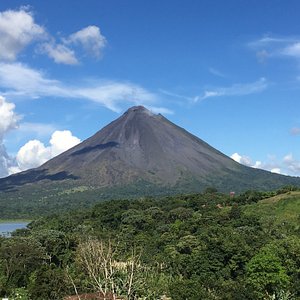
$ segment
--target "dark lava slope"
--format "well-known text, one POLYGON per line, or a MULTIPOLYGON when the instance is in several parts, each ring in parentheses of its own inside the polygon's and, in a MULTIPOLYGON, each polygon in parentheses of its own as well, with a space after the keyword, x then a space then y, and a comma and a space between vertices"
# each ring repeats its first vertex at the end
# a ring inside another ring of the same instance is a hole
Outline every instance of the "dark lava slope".
POLYGON ((94 187, 98 188, 107 187, 113 188, 120 186, 124 187, 140 183, 141 188, 145 183, 170 189, 177 187, 179 191, 188 192, 199 190, 208 186, 214 186, 222 190, 234 190, 238 191, 251 188, 260 189, 272 189, 288 184, 298 185, 300 180, 296 178, 274 174, 266 171, 250 168, 239 164, 193 135, 169 121, 161 115, 154 114, 142 106, 137 106, 129 109, 123 115, 83 142, 49 161, 40 167, 7 177, 0 180, 0 190, 9 190, 22 186, 45 184, 49 187, 53 184, 62 183, 73 185, 94 187))

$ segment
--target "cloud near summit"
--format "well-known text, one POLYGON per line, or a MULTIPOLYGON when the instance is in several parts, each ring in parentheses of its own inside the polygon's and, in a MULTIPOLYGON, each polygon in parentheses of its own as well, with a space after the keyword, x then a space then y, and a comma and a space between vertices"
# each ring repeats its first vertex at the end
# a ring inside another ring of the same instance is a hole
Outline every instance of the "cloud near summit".
POLYGON ((67 85, 60 81, 49 78, 41 71, 33 69, 21 63, 0 63, 0 91, 7 96, 16 97, 28 97, 32 98, 49 97, 53 97, 77 99, 81 99, 95 102, 100 104, 115 112, 120 112, 122 109, 122 104, 131 105, 135 105, 139 104, 151 107, 157 103, 159 97, 155 94, 136 84, 130 82, 110 81, 99 80, 85 81, 81 83, 72 85, 67 85))

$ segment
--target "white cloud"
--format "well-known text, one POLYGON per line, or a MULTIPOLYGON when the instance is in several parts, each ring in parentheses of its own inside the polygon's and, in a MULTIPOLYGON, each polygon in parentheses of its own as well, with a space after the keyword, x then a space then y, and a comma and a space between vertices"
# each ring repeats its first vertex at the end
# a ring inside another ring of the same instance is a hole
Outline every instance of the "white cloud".
POLYGON ((300 161, 295 158, 294 157, 292 153, 288 154, 284 157, 283 161, 286 167, 289 171, 289 173, 293 174, 294 175, 299 175, 300 171, 300 161))
POLYGON ((161 107, 149 106, 147 106, 145 107, 154 113, 157 114, 173 114, 175 113, 171 110, 167 108, 161 107))
POLYGON ((17 165, 13 165, 13 166, 8 167, 8 174, 4 175, 5 176, 0 176, 0 178, 3 177, 4 177, 17 173, 22 172, 22 171, 17 165))
POLYGON ((96 102, 116 112, 121 112, 121 104, 132 105, 141 105, 150 106, 158 102, 158 96, 152 93, 140 86, 129 82, 123 82, 94 80, 72 85, 66 85, 59 81, 48 78, 42 71, 38 71, 20 63, 14 63, 10 64, 4 63, 0 63, 0 86, 4 90, 3 94, 13 97, 31 98, 50 97, 69 98, 87 100, 96 102))
POLYGON ((252 165, 251 159, 247 156, 243 156, 239 154, 237 152, 233 154, 232 153, 231 158, 237 162, 245 165, 250 166, 252 165))
POLYGON ((45 37, 46 34, 44 28, 40 26, 35 23, 32 13, 23 8, 19 10, 8 10, 0 13, 0 41, 1 39, 0 48, 0 60, 9 61, 14 61, 22 50, 34 40, 36 40, 45 37))
POLYGON ((270 170, 272 173, 281 174, 281 169, 279 168, 273 168, 270 170))
POLYGON ((296 42, 296 43, 289 45, 282 50, 281 53, 284 55, 293 57, 299 59, 300 57, 300 42, 296 42))
POLYGON ((278 38, 278 37, 265 36, 265 37, 249 42, 248 45, 251 48, 256 49, 264 47, 270 47, 270 45, 275 46, 280 46, 283 44, 291 43, 295 42, 295 38, 287 37, 282 37, 278 38))
POLYGON ((14 110, 15 109, 15 105, 13 103, 7 102, 5 98, 1 96, 0 97, 0 143, 1 143, 4 136, 9 130, 14 129, 16 128, 19 120, 20 120, 20 116, 17 115, 14 110))
POLYGON ((0 87, 2 87, 4 91, 2 94, 11 95, 17 95, 25 97, 29 97, 34 98, 42 96, 56 96, 54 95, 68 96, 68 94, 64 92, 64 89, 60 87, 60 82, 56 80, 48 79, 42 71, 38 71, 30 68, 23 64, 19 63, 0 63, 0 87))
POLYGON ((198 96, 197 98, 197 102, 200 98, 202 100, 207 98, 212 97, 222 96, 222 94, 218 91, 205 91, 203 95, 204 96, 198 96))
POLYGON ((123 102, 137 105, 138 104, 150 104, 156 102, 156 96, 150 92, 139 86, 132 83, 128 83, 109 81, 100 81, 97 83, 93 82, 93 86, 89 87, 85 87, 72 89, 72 97, 75 98, 87 99, 102 104, 113 111, 120 112, 119 104, 123 102))
POLYGON ((78 144, 81 140, 74 136, 73 136, 71 132, 67 130, 62 131, 55 131, 52 135, 49 144, 51 145, 46 146, 38 140, 31 140, 21 147, 16 156, 17 166, 9 169, 11 173, 15 172, 22 171, 32 168, 38 167, 50 159, 78 144))
MULTIPOLYGON (((300 38, 295 36, 275 37, 268 36, 251 42, 247 45, 252 50, 256 52, 257 59, 261 63, 265 63, 267 59, 278 59, 276 60, 290 59, 296 62, 295 66, 298 66, 300 59, 300 38)), ((299 79, 299 75, 295 77, 298 82, 299 79)))
POLYGON ((265 37, 251 42, 247 45, 252 49, 255 50, 259 62, 265 62, 266 58, 278 58, 286 56, 296 59, 300 59, 300 39, 293 37, 283 37, 279 38, 269 37, 265 37))
POLYGON ((79 63, 79 62, 76 57, 74 50, 71 49, 66 46, 61 44, 45 43, 41 46, 41 51, 45 53, 57 63, 62 64, 75 65, 79 63))
POLYGON ((264 164, 260 161, 255 161, 254 165, 251 166, 254 168, 263 168, 264 164))
POLYGON ((57 156, 59 154, 63 152, 80 143, 80 139, 72 135, 71 131, 67 130, 63 130, 65 131, 55 131, 52 135, 50 142, 51 157, 57 156))
POLYGON ((100 58, 107 43, 106 38, 102 35, 99 27, 95 26, 88 26, 66 37, 62 37, 60 42, 56 42, 56 38, 52 36, 41 26, 36 23, 34 19, 33 14, 27 7, 22 7, 18 10, 7 10, 0 13, 0 60, 10 62, 17 60, 18 55, 30 44, 39 41, 35 45, 39 51, 38 52, 48 55, 56 63, 62 64, 75 65, 79 63, 74 48, 80 49, 76 46, 80 46, 87 54, 97 58, 100 58))
POLYGON ((282 159, 278 159, 274 156, 269 155, 269 156, 264 162, 258 161, 257 160, 254 164, 250 157, 236 153, 235 153, 231 155, 231 158, 240 163, 250 167, 262 169, 275 173, 279 174, 295 176, 300 176, 300 160, 296 159, 293 155, 292 153, 285 155, 282 159))
MULTIPOLYGON (((19 170, 23 171, 32 168, 39 166, 44 163, 51 158, 51 152, 49 148, 45 147, 45 145, 41 142, 37 140, 31 140, 21 147, 17 154, 16 158, 17 160, 19 170)), ((13 169, 10 170, 13 171, 13 169)))
POLYGON ((106 38, 101 34, 100 29, 99 27, 95 26, 88 26, 70 35, 65 41, 67 44, 71 44, 80 45, 84 48, 86 52, 95 57, 98 58, 101 56, 101 51, 103 50, 107 43, 106 38))
POLYGON ((20 116, 16 114, 15 110, 15 106, 14 104, 7 101, 4 97, 0 96, 0 177, 3 177, 8 175, 8 169, 14 164, 14 160, 7 154, 5 147, 3 143, 3 139, 6 133, 11 130, 17 128, 18 124, 19 119, 20 121, 20 116))
POLYGON ((80 63, 75 52, 75 49, 79 51, 79 47, 83 49, 85 53, 96 58, 100 58, 102 54, 102 51, 105 47, 107 43, 106 39, 101 33, 99 27, 95 26, 88 26, 70 35, 66 38, 62 37, 60 43, 56 42, 54 37, 49 38, 50 41, 45 43, 40 46, 40 52, 47 54, 51 58, 57 63, 62 64, 75 65, 80 63))
POLYGON ((218 77, 225 78, 226 78, 226 75, 220 71, 214 68, 210 67, 209 70, 210 73, 218 77))
MULTIPOLYGON (((38 140, 32 140, 28 142, 19 150, 15 159, 8 155, 3 143, 3 139, 6 133, 11 130, 17 128, 20 117, 15 111, 15 105, 7 101, 4 97, 0 96, 0 178, 8 175, 14 173, 38 166, 42 164, 51 158, 63 152, 79 143, 81 141, 77 137, 73 136, 71 132, 67 130, 61 131, 56 131, 52 134, 48 147, 38 140)), ((44 135, 54 128, 52 125, 43 124, 23 123, 20 127, 20 131, 26 131, 35 132, 39 135, 44 135)))
POLYGON ((200 100, 202 100, 213 97, 230 96, 240 96, 252 94, 261 92, 265 90, 268 86, 268 82, 265 78, 261 78, 257 81, 252 83, 240 84, 235 84, 229 87, 222 87, 216 88, 209 90, 204 91, 203 95, 195 97, 194 101, 196 102, 200 100))
POLYGON ((262 169, 275 173, 281 174, 281 170, 279 166, 279 163, 274 160, 275 159, 270 157, 268 161, 266 162, 257 161, 253 162, 251 158, 249 156, 243 155, 238 154, 237 152, 233 154, 232 153, 231 158, 241 164, 245 165, 249 167, 262 169))
POLYGON ((270 57, 274 57, 279 55, 283 55, 283 50, 299 42, 299 38, 291 37, 287 36, 278 38, 279 37, 275 37, 267 36, 269 37, 264 37, 250 42, 247 46, 251 49, 255 51, 265 51, 270 57))

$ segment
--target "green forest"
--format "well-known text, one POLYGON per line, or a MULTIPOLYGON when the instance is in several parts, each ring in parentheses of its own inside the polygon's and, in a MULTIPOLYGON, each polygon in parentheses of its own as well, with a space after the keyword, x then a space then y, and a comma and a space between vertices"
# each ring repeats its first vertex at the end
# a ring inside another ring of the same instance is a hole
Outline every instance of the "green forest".
POLYGON ((203 193, 162 197, 149 197, 130 200, 112 200, 99 203, 93 207, 40 217, 31 222, 26 229, 17 230, 9 237, 0 238, 0 296, 12 299, 52 300, 67 299, 67 295, 78 295, 74 299, 85 299, 79 295, 100 293, 106 295, 106 299, 170 299, 175 300, 228 299, 278 299, 285 300, 300 299, 300 191, 292 186, 288 186, 279 190, 270 192, 248 191, 238 195, 220 193, 215 188, 208 188, 203 193))

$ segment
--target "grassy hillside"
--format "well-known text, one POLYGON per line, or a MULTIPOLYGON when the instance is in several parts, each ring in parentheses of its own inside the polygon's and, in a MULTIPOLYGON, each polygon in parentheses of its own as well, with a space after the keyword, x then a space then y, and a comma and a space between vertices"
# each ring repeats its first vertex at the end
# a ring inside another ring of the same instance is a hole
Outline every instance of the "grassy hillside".
POLYGON ((285 193, 281 194, 261 200, 258 203, 246 206, 245 209, 245 213, 249 215, 254 213, 260 216, 260 218, 266 221, 268 220, 273 222, 278 225, 288 223, 295 226, 299 228, 300 222, 300 191, 292 191, 285 193))

